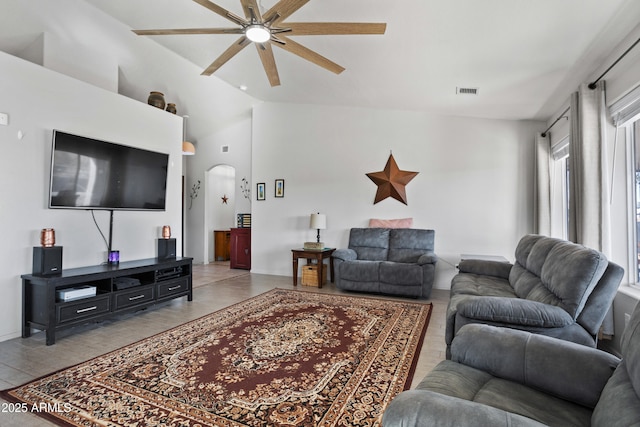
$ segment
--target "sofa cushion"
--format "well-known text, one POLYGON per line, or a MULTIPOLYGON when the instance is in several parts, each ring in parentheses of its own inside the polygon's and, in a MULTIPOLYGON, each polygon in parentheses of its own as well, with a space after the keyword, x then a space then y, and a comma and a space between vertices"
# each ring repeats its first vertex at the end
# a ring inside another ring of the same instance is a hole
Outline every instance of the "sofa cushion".
POLYGON ((596 285, 603 274, 608 264, 606 257, 599 252, 570 242, 541 236, 529 235, 522 238, 516 250, 516 262, 510 273, 509 280, 518 297, 543 303, 559 306, 565 310, 575 319, 580 313, 589 295, 596 285))
POLYGON ((388 261, 408 263, 416 263, 422 254, 428 251, 431 252, 434 250, 434 230, 414 229, 408 229, 393 229, 389 230, 389 246, 388 261))
POLYGON ((411 285, 421 286, 423 279, 423 272, 422 267, 416 264, 411 264, 388 262, 381 262, 379 270, 380 277, 379 282, 401 286, 413 286, 411 285))
MULTIPOLYGON (((516 382, 543 391, 548 394, 591 408, 595 407, 605 386, 620 363, 620 359, 606 352, 574 343, 528 332, 479 324, 471 324, 462 327, 452 343, 452 361, 477 369, 503 379, 516 382)), ((561 308, 553 307, 565 313, 561 308)))
POLYGON ((344 262, 340 265, 340 277, 345 280, 364 282, 375 282, 379 281, 379 261, 372 261, 355 260, 344 262))
POLYGON ((486 372, 453 361, 442 361, 417 386, 416 390, 429 390, 442 394, 480 403, 533 419, 548 425, 565 426, 580 426, 589 425, 591 415, 591 411, 587 408, 547 394, 514 382, 494 377, 486 372))
POLYGON ((473 401, 495 407, 511 413, 515 413, 538 421, 551 426, 589 426, 592 411, 588 408, 553 396, 515 382, 494 378, 484 386, 473 401))
POLYGON ((452 280, 450 293, 453 295, 473 295, 478 296, 517 297, 508 280, 497 277, 466 273, 458 273, 452 280))
POLYGON ((350 232, 349 244, 349 248, 355 250, 359 260, 380 261, 387 260, 389 245, 389 229, 377 228, 352 228, 350 232))
POLYGON ((496 427, 500 426, 509 427, 545 427, 545 425, 530 418, 525 417, 471 401, 451 397, 427 390, 409 390, 401 393, 393 399, 391 403, 385 410, 381 424, 386 427, 430 426, 447 427, 485 427, 489 426, 496 427))
POLYGON ((574 323, 570 315, 559 307, 518 298, 481 296, 483 297, 470 296, 457 305, 457 315, 483 322, 492 323, 510 324, 514 326, 546 328, 555 328, 568 326, 574 323))

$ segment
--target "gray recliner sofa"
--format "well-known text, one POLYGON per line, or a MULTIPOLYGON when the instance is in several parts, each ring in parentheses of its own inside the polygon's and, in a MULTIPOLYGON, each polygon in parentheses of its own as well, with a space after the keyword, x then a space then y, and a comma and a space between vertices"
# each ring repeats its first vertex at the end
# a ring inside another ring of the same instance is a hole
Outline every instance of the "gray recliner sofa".
POLYGON ((516 247, 514 264, 494 261, 464 260, 459 263, 459 272, 452 280, 449 303, 447 308, 445 338, 447 346, 447 358, 450 358, 450 344, 462 326, 472 323, 481 323, 518 329, 563 339, 595 348, 599 329, 612 303, 624 273, 621 267, 609 261, 602 253, 568 241, 537 235, 525 235, 516 247))
POLYGON ((434 252, 435 230, 416 229, 362 228, 351 228, 348 249, 338 249, 333 254, 335 281, 337 288, 350 291, 378 293, 406 296, 418 298, 429 298, 434 281, 437 258, 434 252))
POLYGON ((383 414, 383 427, 440 426, 494 427, 499 426, 590 426, 595 427, 640 426, 640 304, 638 304, 622 336, 621 347, 622 359, 603 351, 566 341, 518 330, 478 324, 464 326, 453 341, 451 349, 452 359, 443 361, 428 374, 414 390, 402 392, 394 398, 383 414))

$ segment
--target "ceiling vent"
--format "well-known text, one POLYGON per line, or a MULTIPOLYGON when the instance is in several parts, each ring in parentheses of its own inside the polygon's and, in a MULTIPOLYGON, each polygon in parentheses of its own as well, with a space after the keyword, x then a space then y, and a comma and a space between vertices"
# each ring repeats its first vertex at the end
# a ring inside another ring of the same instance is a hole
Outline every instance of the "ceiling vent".
POLYGON ((222 153, 226 153, 229 152, 229 146, 227 145, 225 145, 221 147, 221 151, 222 153))
POLYGON ((456 94, 465 95, 478 95, 479 88, 460 87, 456 87, 456 94))

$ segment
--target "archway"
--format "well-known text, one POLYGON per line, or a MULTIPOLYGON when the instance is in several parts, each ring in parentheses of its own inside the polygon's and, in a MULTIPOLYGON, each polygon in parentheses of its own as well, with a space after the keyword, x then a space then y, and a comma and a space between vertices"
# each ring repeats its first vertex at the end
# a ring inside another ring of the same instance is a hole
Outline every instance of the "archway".
POLYGON ((204 223, 206 236, 205 241, 205 253, 204 259, 206 263, 215 261, 214 234, 214 230, 228 230, 236 225, 235 211, 236 203, 236 172, 235 167, 224 164, 220 164, 213 167, 206 172, 205 177, 206 181, 205 206, 205 219, 204 223))

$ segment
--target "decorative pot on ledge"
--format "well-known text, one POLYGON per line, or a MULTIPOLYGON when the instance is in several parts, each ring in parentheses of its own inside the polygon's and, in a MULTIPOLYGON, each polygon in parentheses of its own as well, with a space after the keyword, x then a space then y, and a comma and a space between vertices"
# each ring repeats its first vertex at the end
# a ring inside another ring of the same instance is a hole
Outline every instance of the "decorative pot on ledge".
POLYGON ((176 104, 174 103, 168 103, 166 107, 166 111, 172 113, 172 114, 176 114, 177 112, 176 104))
POLYGON ((160 92, 156 91, 151 91, 149 96, 148 99, 148 104, 153 106, 164 110, 166 103, 165 104, 164 94, 160 92))

